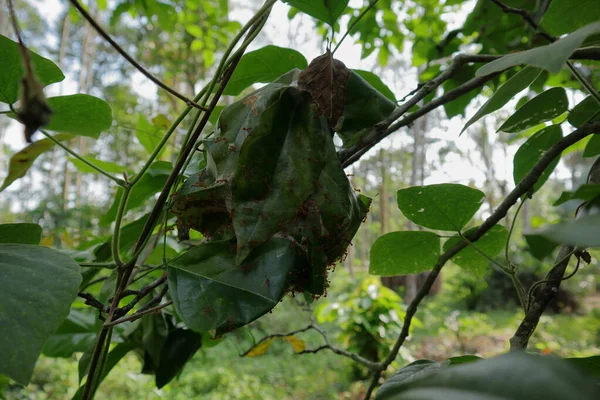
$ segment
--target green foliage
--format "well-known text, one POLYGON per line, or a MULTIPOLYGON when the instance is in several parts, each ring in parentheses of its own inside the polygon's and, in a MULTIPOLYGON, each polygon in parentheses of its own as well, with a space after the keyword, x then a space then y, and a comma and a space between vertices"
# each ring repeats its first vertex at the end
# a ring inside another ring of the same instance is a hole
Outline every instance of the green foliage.
POLYGON ((526 67, 520 71, 508 80, 497 90, 465 125, 461 132, 462 133, 471 125, 484 116, 500 109, 509 101, 520 92, 525 89, 539 76, 541 71, 538 68, 526 67))
MULTIPOLYGON (((334 323, 339 325, 340 332, 338 338, 348 350, 355 352, 371 360, 378 360, 386 353, 389 346, 399 333, 401 322, 405 313, 401 298, 398 294, 382 285, 378 277, 368 277, 359 282, 355 289, 326 302, 321 302, 315 309, 315 314, 319 323, 334 323)), ((415 325, 420 325, 418 320, 415 325)))
POLYGON ((427 361, 405 367, 407 371, 399 370, 400 377, 393 376, 387 384, 383 385, 377 395, 376 400, 425 398, 430 399, 463 399, 467 398, 488 399, 504 398, 517 400, 537 398, 552 399, 564 399, 572 396, 579 399, 594 399, 598 395, 595 381, 565 361, 546 357, 528 355, 523 352, 512 352, 492 359, 460 364, 454 367, 444 368, 427 361), (543 385, 531 385, 531 381, 545 382, 543 385), (490 380, 491 375, 494 379, 490 380))
POLYGON ((549 33, 557 36, 572 32, 581 27, 600 19, 600 4, 594 0, 582 0, 576 3, 569 0, 553 0, 550 4, 541 21, 541 27, 549 33))
MULTIPOLYGON (((526 176, 534 165, 552 145, 562 137, 562 130, 560 126, 556 125, 552 125, 537 132, 526 141, 516 152, 513 161, 513 178, 516 186, 526 176)), ((557 157, 544 171, 533 187, 532 192, 539 190, 549 177, 561 158, 557 157)))
MULTIPOLYGON (((453 262, 466 270, 480 276, 486 271, 490 263, 490 259, 498 255, 505 247, 508 236, 508 231, 503 225, 496 225, 483 235, 475 244, 471 244, 466 248, 451 259, 453 262)), ((460 235, 455 235, 444 243, 443 247, 443 251, 447 251, 454 246, 463 240, 460 235)), ((461 236, 467 237, 472 233, 476 231, 479 227, 466 230, 461 236)))
POLYGON ((160 362, 156 374, 156 386, 161 389, 174 378, 178 374, 179 374, 185 365, 202 345, 202 335, 190 330, 181 329, 177 329, 169 333, 160 355, 160 362))
POLYGON ((40 243, 42 233, 42 229, 39 225, 30 223, 18 223, 14 224, 0 224, 0 243, 15 243, 36 245, 40 243))
POLYGON ((595 35, 600 33, 600 22, 596 22, 583 27, 563 38, 549 45, 537 47, 533 49, 517 53, 504 56, 481 67, 475 75, 482 76, 502 71, 515 66, 524 64, 545 69, 555 74, 559 72, 564 65, 565 61, 571 56, 576 49, 580 47, 589 36, 595 35))
POLYGON ((282 75, 296 68, 303 69, 307 67, 307 62, 302 54, 292 49, 269 45, 254 51, 246 53, 240 61, 224 91, 224 95, 238 95, 245 89, 257 82, 266 83, 272 82, 282 75))
POLYGON ((304 266, 300 263, 304 260, 297 258, 295 249, 287 239, 274 239, 256 248, 246 259, 241 267, 235 263, 236 254, 232 249, 233 242, 225 241, 213 241, 194 247, 169 265, 169 287, 178 313, 188 326, 198 331, 208 331, 214 329, 220 334, 245 325, 269 311, 277 304, 290 285, 289 274, 300 274, 304 266), (211 301, 219 297, 219 302, 211 301))
POLYGON ((30 381, 34 366, 45 342, 67 316, 71 304, 76 296, 81 278, 79 265, 69 257, 53 249, 27 244, 0 244, 0 273, 2 277, 0 284, 0 290, 3 294, 0 300, 2 312, 0 328, 0 351, 3 355, 0 365, 0 373, 26 386, 30 381))
POLYGON ((357 133, 366 128, 389 116, 397 105, 384 94, 390 91, 382 82, 374 79, 370 76, 359 71, 350 70, 350 75, 346 84, 344 99, 344 110, 342 127, 336 132, 344 140, 344 146, 348 147, 353 144, 360 138, 357 133))
POLYGON ((432 232, 412 231, 406 231, 402 232, 393 232, 380 236, 374 243, 371 249, 370 256, 369 273, 375 275, 387 276, 404 275, 418 273, 432 269, 436 262, 440 252, 440 240, 438 236, 432 232))
POLYGON ((516 112, 497 129, 509 133, 517 133, 526 130, 544 122, 552 120, 564 113, 568 110, 568 100, 564 88, 552 88, 542 93, 518 108, 516 112))
POLYGON ((50 122, 45 127, 47 130, 91 137, 98 138, 99 134, 110 127, 112 122, 112 111, 109 105, 105 101, 89 95, 83 94, 52 97, 46 99, 53 112, 50 122))
MULTIPOLYGON (((18 99, 19 93, 19 87, 21 80, 25 74, 25 69, 21 60, 20 50, 18 44, 4 36, 0 35, 0 64, 2 67, 0 70, 0 102, 11 104, 15 103, 18 99)), ((65 77, 62 72, 55 63, 30 51, 29 53, 33 67, 33 70, 39 81, 43 86, 62 81, 65 77)))
POLYGON ((284 0, 284 2, 313 17, 334 27, 336 22, 348 4, 349 0, 284 0))
POLYGON ((405 189, 399 190, 397 196, 399 208, 406 217, 416 224, 431 229, 454 231, 460 231, 469 221, 481 206, 485 196, 480 190, 457 184, 437 184, 425 186, 416 186, 405 189))
MULTIPOLYGON (((587 122, 593 119, 594 121, 600 119, 600 106, 597 101, 593 96, 588 96, 569 111, 568 122, 572 125, 578 128, 585 124, 587 122)), ((584 157, 586 156, 584 152, 584 157)))
MULTIPOLYGON (((9 163, 8 175, 6 176, 2 185, 0 191, 4 190, 16 180, 24 176, 31 167, 36 159, 41 155, 54 147, 55 143, 49 139, 42 139, 31 144, 26 147, 12 156, 9 163)), ((55 136, 55 139, 60 140, 65 140, 70 138, 70 135, 60 134, 55 136)))

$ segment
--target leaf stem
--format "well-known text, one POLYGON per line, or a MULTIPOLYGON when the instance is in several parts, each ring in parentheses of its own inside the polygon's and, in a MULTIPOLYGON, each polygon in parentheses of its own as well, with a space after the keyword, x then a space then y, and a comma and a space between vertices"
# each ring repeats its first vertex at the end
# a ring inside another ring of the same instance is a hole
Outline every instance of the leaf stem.
POLYGON ((332 53, 333 55, 336 52, 344 40, 350 33, 357 24, 370 10, 379 0, 373 0, 359 15, 356 20, 354 20, 340 40, 336 45, 332 53))
POLYGON ((118 185, 125 188, 126 184, 125 181, 119 178, 114 177, 109 173, 85 159, 55 138, 46 131, 44 129, 39 131, 47 138, 67 152, 69 154, 106 177, 113 181, 118 185))
POLYGON ((517 218, 520 213, 521 209, 526 201, 528 197, 523 197, 525 198, 522 198, 513 218, 507 239, 507 242, 505 248, 505 259, 507 263, 508 266, 512 269, 514 268, 509 256, 509 248, 512 235, 516 224, 517 218))

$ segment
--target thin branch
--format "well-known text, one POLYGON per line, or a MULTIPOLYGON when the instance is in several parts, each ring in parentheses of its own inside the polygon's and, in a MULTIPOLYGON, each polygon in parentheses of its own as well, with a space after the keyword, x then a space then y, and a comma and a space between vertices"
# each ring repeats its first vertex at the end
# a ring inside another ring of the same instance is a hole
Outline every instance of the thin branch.
POLYGON ((313 329, 312 324, 294 331, 283 334, 273 334, 266 336, 262 338, 246 351, 243 353, 238 355, 241 357, 245 357, 248 353, 261 344, 266 341, 275 338, 280 338, 287 337, 313 329))
POLYGON ((146 315, 155 313, 166 307, 167 307, 173 304, 172 300, 169 301, 152 308, 141 310, 131 315, 120 318, 104 325, 104 327, 109 328, 125 322, 132 322, 146 315))
MULTIPOLYGON (((600 129, 600 122, 588 123, 561 139, 548 149, 529 172, 506 197, 491 215, 481 224, 477 230, 467 237, 471 242, 475 242, 479 239, 505 217, 510 208, 524 195, 528 193, 545 170, 562 151, 600 129)), ((401 332, 389 355, 381 364, 382 368, 374 374, 365 399, 369 399, 381 375, 381 371, 385 370, 395 359, 401 347, 409 335, 411 323, 420 303, 429 292, 444 265, 453 257, 469 245, 462 240, 442 254, 414 299, 407 308, 401 332)))
POLYGON ((79 12, 112 47, 133 66, 140 72, 158 86, 186 103, 186 105, 195 107, 206 112, 207 108, 200 105, 183 95, 164 83, 153 75, 129 55, 121 46, 117 44, 107 32, 100 26, 77 0, 70 0, 70 2, 79 12))
MULTIPOLYGON (((371 361, 357 354, 334 346, 330 343, 327 335, 325 331, 317 325, 313 323, 311 326, 315 331, 319 332, 324 339, 326 344, 319 347, 322 349, 329 349, 334 353, 351 359, 354 361, 364 365, 368 368, 373 371, 378 371, 384 368, 383 367, 382 364, 377 362, 371 361)), ((315 349, 317 351, 311 351, 314 352, 320 351, 315 349)))
POLYGON ((167 278, 166 272, 164 275, 141 289, 138 291, 132 291, 128 294, 126 290, 122 292, 120 297, 122 298, 126 295, 130 295, 135 294, 135 298, 129 303, 125 306, 116 310, 115 315, 118 317, 122 316, 126 314, 138 303, 149 294, 156 288, 162 285, 166 282, 167 278))

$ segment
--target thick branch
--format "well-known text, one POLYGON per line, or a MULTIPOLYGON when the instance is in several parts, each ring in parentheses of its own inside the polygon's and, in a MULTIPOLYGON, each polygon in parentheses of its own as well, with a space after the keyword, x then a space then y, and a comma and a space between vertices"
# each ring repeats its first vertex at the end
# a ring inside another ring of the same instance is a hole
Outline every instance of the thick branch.
MULTIPOLYGON (((567 148, 591 134, 600 130, 600 122, 586 124, 579 129, 561 139, 545 152, 535 165, 511 192, 498 207, 491 216, 487 218, 477 230, 467 237, 470 242, 475 242, 479 239, 505 217, 509 209, 524 195, 528 193, 548 166, 567 148)), ((401 332, 388 357, 383 361, 381 370, 385 370, 395 359, 401 347, 409 335, 410 327, 414 316, 420 303, 429 292, 445 263, 469 245, 467 241, 461 241, 440 256, 436 264, 430 273, 426 281, 415 298, 409 305, 406 312, 401 332)), ((369 399, 371 394, 381 374, 378 370, 373 378, 365 399, 369 399)))
POLYGON ((524 318, 513 336, 510 340, 510 346, 511 350, 525 349, 538 324, 541 317, 548 305, 558 292, 563 277, 572 255, 574 247, 567 245, 562 245, 556 259, 557 263, 549 272, 546 277, 546 282, 542 287, 538 295, 536 295, 530 305, 524 318))

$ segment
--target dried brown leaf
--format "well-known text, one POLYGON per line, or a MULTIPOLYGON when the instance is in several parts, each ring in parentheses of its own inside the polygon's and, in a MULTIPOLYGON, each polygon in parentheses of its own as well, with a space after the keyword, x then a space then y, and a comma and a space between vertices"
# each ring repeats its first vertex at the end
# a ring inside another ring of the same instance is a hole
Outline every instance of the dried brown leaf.
POLYGON ((346 84, 350 76, 350 72, 344 64, 344 63, 334 58, 331 52, 328 49, 326 53, 316 58, 300 73, 298 81, 298 87, 310 93, 314 104, 316 105, 320 113, 327 119, 329 128, 334 131, 344 111, 344 96, 346 84))

